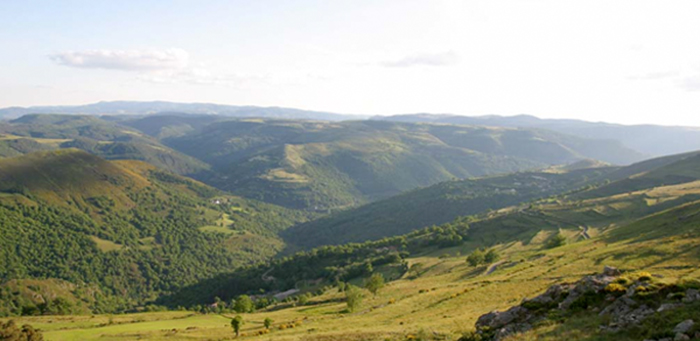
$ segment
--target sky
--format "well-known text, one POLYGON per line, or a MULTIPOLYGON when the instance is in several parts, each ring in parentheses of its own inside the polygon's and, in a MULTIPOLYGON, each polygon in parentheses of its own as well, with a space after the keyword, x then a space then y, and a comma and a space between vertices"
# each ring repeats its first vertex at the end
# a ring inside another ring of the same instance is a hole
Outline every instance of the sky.
POLYGON ((700 126, 700 1, 603 1, 457 0, 247 1, 62 1, 0 0, 0 106, 73 105, 112 100, 203 102, 238 105, 278 106, 352 114, 383 115, 414 113, 448 113, 464 115, 509 115, 528 114, 546 118, 571 118, 629 124, 645 123, 700 126))

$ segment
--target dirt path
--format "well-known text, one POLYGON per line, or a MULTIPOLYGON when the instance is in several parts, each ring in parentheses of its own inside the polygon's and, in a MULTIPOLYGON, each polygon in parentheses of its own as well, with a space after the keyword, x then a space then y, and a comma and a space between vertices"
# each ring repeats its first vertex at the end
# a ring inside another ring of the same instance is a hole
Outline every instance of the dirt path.
POLYGON ((486 275, 488 275, 492 273, 497 270, 498 266, 502 265, 505 261, 503 260, 495 263, 491 264, 485 274, 486 275))
POLYGON ((581 236, 586 240, 591 238, 589 234, 588 235, 589 227, 587 226, 582 226, 579 228, 582 228, 581 236))

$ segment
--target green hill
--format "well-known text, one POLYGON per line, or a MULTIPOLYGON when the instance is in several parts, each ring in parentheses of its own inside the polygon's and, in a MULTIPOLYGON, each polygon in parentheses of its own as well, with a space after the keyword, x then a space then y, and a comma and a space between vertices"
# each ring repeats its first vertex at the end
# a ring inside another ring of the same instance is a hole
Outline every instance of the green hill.
POLYGON ((38 312, 58 297, 68 301, 71 311, 120 311, 141 305, 161 294, 235 268, 265 260, 282 250, 282 243, 277 236, 278 232, 295 223, 307 219, 305 215, 272 205, 226 195, 201 183, 166 172, 140 161, 108 161, 76 149, 35 153, 0 160, 0 287, 25 289, 6 289, 22 295, 0 295, 0 314, 20 313, 24 310, 38 312))
MULTIPOLYGON (((219 122, 200 128, 182 136, 164 139, 164 143, 175 149, 212 165, 212 171, 197 178, 214 186, 253 198, 289 207, 323 210, 348 207, 392 196, 411 189, 457 178, 465 178, 537 168, 545 168, 555 164, 568 163, 591 157, 592 151, 608 153, 608 159, 618 156, 637 157, 635 153, 611 142, 585 140, 542 130, 510 129, 444 125, 416 124, 375 121, 335 122, 295 121, 249 119, 219 122)), ((155 133, 160 129, 147 128, 155 133)))
POLYGON ((0 157, 15 156, 35 151, 63 148, 78 148, 110 160, 124 160, 128 159, 145 161, 160 168, 180 174, 191 174, 205 170, 209 166, 196 159, 173 150, 163 145, 155 139, 132 128, 91 116, 65 115, 27 115, 0 126, 0 157))
POLYGON ((333 245, 379 239, 408 233, 427 226, 444 224, 462 216, 467 216, 499 209, 577 189, 593 180, 615 171, 614 167, 584 169, 568 172, 527 172, 475 179, 448 181, 424 188, 418 189, 352 209, 336 213, 286 230, 283 234, 288 243, 294 246, 305 248, 327 245, 333 245))

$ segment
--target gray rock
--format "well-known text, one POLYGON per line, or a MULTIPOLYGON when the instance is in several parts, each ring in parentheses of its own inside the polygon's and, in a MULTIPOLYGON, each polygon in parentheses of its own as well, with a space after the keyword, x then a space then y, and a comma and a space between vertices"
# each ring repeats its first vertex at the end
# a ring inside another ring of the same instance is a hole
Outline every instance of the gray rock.
POLYGON ((608 276, 617 276, 621 275, 621 272, 616 267, 606 266, 605 266, 603 271, 603 275, 608 276))
POLYGON ((675 309, 681 306, 683 304, 675 303, 664 303, 657 309, 657 313, 669 310, 675 309))
POLYGON ((690 319, 689 319, 680 323, 674 327, 673 332, 676 333, 685 333, 689 331, 693 326, 694 325, 694 321, 690 319))
POLYGON ((673 340, 676 341, 683 341, 690 340, 690 337, 688 335, 681 333, 677 333, 674 338, 673 340))
POLYGON ((685 294, 685 296, 682 301, 685 303, 690 303, 695 301, 700 300, 700 293, 698 290, 694 289, 688 289, 685 294))

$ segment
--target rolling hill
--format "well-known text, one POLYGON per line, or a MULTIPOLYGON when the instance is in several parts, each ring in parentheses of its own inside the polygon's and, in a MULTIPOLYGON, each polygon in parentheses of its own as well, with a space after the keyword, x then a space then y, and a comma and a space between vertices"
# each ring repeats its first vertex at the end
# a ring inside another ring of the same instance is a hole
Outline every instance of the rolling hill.
POLYGON ((671 186, 700 180, 700 175, 697 171, 700 160, 697 152, 669 156, 645 161, 625 167, 613 167, 586 160, 566 166, 555 167, 541 172, 527 172, 475 179, 449 181, 404 193, 396 196, 330 215, 289 229, 282 234, 291 247, 309 248, 324 245, 333 245, 379 239, 404 234, 427 226, 444 224, 461 216, 468 216, 553 196, 565 194, 568 198, 579 200, 633 193, 657 187, 671 186))
POLYGON ((4 124, 0 124, 0 157, 15 156, 35 151, 65 148, 78 148, 107 159, 120 160, 128 159, 135 160, 142 160, 166 170, 180 174, 190 174, 200 172, 207 169, 208 165, 196 159, 173 150, 163 145, 155 139, 134 129, 95 117, 72 115, 27 115, 4 124))
POLYGON ((625 146, 652 157, 683 153, 700 149, 700 130, 696 127, 687 127, 648 125, 626 125, 568 119, 541 119, 531 115, 503 116, 494 115, 482 116, 464 116, 444 114, 410 114, 406 115, 386 116, 373 117, 373 119, 406 122, 422 122, 500 127, 516 127, 545 129, 562 133, 590 139, 613 139, 621 142, 625 146))
MULTIPOLYGON (((321 211, 352 206, 392 196, 404 191, 456 178, 466 178, 538 168, 592 158, 619 163, 626 163, 640 159, 641 155, 610 141, 592 141, 540 130, 473 127, 447 125, 413 124, 371 121, 333 122, 246 119, 215 122, 176 137, 162 139, 163 143, 174 149, 199 159, 212 166, 211 171, 198 174, 196 178, 216 187, 248 197, 292 208, 316 209, 321 211)), ((141 128, 142 122, 126 123, 157 135, 167 126, 155 127, 151 124, 141 128)))
POLYGON ((275 206, 228 195, 198 182, 169 173, 139 161, 109 161, 76 149, 64 149, 56 151, 40 152, 0 160, 0 279, 0 287, 11 287, 22 296, 0 296, 0 310, 3 314, 33 311, 38 313, 58 297, 69 302, 68 306, 76 311, 122 311, 145 303, 161 294, 235 268, 265 260, 277 253, 283 245, 276 234, 296 222, 307 220, 306 215, 275 206))
POLYGON ((491 210, 495 210, 575 190, 616 170, 616 167, 580 169, 568 172, 527 172, 473 179, 447 181, 424 188, 409 191, 393 197, 329 215, 307 223, 295 226, 282 233, 286 241, 293 247, 309 248, 324 245, 334 245, 372 240, 404 234, 429 226, 447 223, 459 217, 473 215, 491 210))

